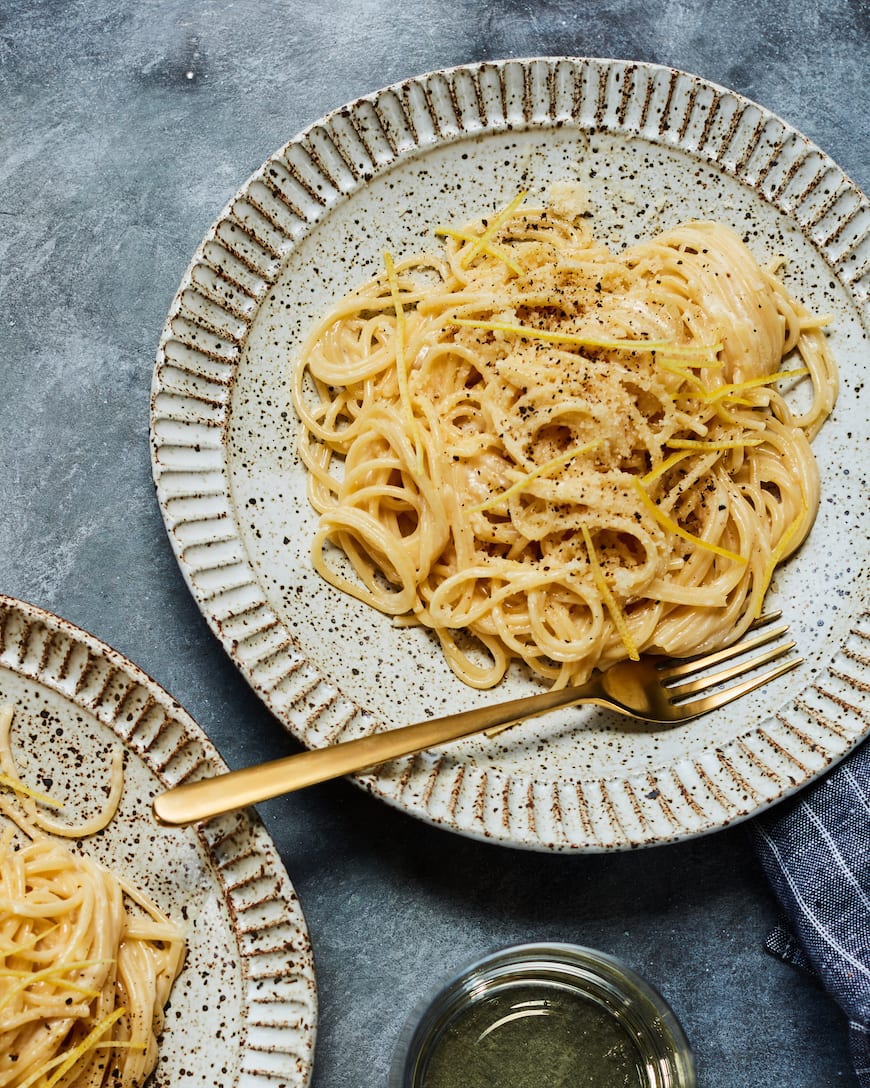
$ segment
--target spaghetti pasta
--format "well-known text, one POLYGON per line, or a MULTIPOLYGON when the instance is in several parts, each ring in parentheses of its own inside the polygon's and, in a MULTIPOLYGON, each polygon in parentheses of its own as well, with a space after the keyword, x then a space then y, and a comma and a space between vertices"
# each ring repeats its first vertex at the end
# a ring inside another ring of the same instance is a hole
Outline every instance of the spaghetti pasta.
MULTIPOLYGON (((5 783, 17 796, 16 804, 0 800, 0 808, 9 821, 0 833, 0 1087, 8 1088, 141 1088, 154 1068, 165 1003, 183 962, 184 944, 181 933, 147 897, 107 869, 42 832, 33 792, 22 785, 11 757, 10 734, 12 708, 0 707, 0 761, 5 783)), ((110 799, 96 819, 76 828, 63 828, 65 836, 90 832, 108 824, 118 806, 120 768, 116 763, 110 799)))
POLYGON ((480 689, 498 683, 514 659, 554 686, 583 682, 593 670, 648 651, 679 655, 702 652, 740 635, 759 613, 776 565, 797 549, 810 530, 819 502, 819 473, 810 445, 837 397, 837 374, 820 319, 810 314, 729 228, 713 222, 689 222, 615 254, 594 239, 587 218, 556 207, 528 208, 520 197, 490 219, 438 230, 439 249, 400 261, 386 255, 386 271, 339 302, 312 330, 294 367, 293 395, 310 500, 320 519, 310 548, 314 567, 329 583, 406 624, 420 624, 436 633, 450 667, 465 682, 480 689), (807 377, 811 398, 791 389, 807 377))

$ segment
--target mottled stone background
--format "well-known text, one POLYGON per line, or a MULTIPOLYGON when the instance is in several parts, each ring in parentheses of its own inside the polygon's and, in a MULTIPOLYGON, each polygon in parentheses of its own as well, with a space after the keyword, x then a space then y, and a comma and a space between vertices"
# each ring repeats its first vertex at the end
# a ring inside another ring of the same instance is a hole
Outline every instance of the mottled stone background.
MULTIPOLYGON (((827 151, 865 190, 870 184, 867 0, 658 1, 446 0, 395 4, 379 0, 184 0, 1 0, 0 31, 0 590, 54 611, 123 651, 175 695, 210 734, 232 766, 291 751, 295 745, 257 701, 207 629, 176 568, 153 494, 148 451, 148 399, 155 348, 169 304, 197 243, 227 200, 268 155, 324 112, 363 93, 433 68, 486 58, 565 54, 639 59, 680 67, 747 95, 783 117, 827 151)), ((317 957, 321 1012, 314 1088, 378 1088, 405 1015, 435 977, 494 946, 545 937, 589 944, 620 955, 665 991, 696 1046, 703 1088, 822 1088, 853 1085, 841 1015, 812 981, 765 955, 762 944, 776 911, 740 827, 687 844, 623 855, 564 858, 516 853, 439 832, 378 804, 342 781, 262 808, 303 904, 317 957)))

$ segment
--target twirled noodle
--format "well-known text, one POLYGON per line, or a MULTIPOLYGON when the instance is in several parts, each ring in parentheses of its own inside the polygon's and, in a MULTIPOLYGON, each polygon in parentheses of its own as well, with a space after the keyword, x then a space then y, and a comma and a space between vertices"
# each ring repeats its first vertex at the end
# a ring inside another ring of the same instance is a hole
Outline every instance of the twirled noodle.
MULTIPOLYGON (((9 738, 12 715, 10 707, 0 707, 0 761, 3 783, 17 795, 16 805, 0 798, 0 810, 11 820, 0 832, 0 1087, 5 1088, 141 1088, 155 1066, 164 1007, 184 959, 184 942, 180 932, 147 897, 112 872, 41 832, 35 801, 47 802, 21 783, 12 759, 9 738), (30 840, 23 844, 16 838, 16 828, 30 840)), ((67 836, 92 833, 111 821, 120 795, 121 764, 114 763, 110 799, 95 820, 63 831, 67 836)))
POLYGON ((514 658, 556 686, 582 682, 592 671, 647 650, 682 655, 705 650, 738 636, 758 615, 776 565, 796 549, 810 530, 819 502, 819 473, 809 444, 835 403, 838 376, 822 327, 730 229, 713 222, 689 222, 615 254, 594 240, 587 218, 554 207, 524 208, 520 197, 490 219, 436 231, 444 240, 437 251, 395 263, 387 253, 384 273, 340 301, 312 330, 294 367, 293 401, 301 423, 298 451, 309 474, 309 499, 321 517, 310 549, 314 566, 329 583, 405 623, 425 625, 437 634, 449 665, 465 683, 482 688, 497 684, 514 658), (798 412, 785 399, 804 375, 813 389, 811 402, 798 412), (330 564, 329 544, 342 549, 355 574, 330 564))

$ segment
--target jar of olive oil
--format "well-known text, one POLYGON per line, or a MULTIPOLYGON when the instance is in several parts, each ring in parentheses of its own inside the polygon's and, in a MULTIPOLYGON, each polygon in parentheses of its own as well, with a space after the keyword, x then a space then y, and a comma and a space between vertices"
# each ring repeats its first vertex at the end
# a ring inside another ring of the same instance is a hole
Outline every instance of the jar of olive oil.
POLYGON ((402 1035, 392 1067, 389 1088, 696 1088, 694 1062, 687 1038, 667 1002, 647 981, 609 955, 579 946, 563 944, 529 944, 503 950, 478 961, 443 985, 429 1002, 410 1019, 402 1035))

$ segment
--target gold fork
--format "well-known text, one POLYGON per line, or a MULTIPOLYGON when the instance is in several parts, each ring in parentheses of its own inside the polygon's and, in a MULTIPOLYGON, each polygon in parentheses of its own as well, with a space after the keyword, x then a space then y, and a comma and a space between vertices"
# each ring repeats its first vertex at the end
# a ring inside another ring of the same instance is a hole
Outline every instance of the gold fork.
POLYGON ((763 615, 753 626, 763 632, 714 653, 678 660, 650 656, 619 663, 580 686, 558 689, 466 711, 300 753, 255 766, 180 785, 159 794, 153 801, 153 813, 158 823, 169 825, 189 824, 333 778, 355 773, 444 743, 511 724, 565 706, 592 703, 647 722, 672 725, 684 722, 727 704, 795 668, 803 659, 785 656, 795 645, 793 641, 770 645, 787 632, 787 624, 773 625, 781 613, 763 615), (762 675, 756 671, 774 661, 779 663, 762 675), (734 661, 714 674, 707 675, 708 669, 734 661), (764 646, 769 648, 749 659, 745 657, 764 646))

